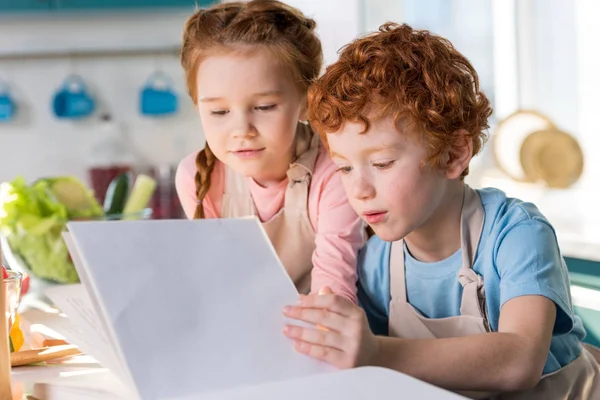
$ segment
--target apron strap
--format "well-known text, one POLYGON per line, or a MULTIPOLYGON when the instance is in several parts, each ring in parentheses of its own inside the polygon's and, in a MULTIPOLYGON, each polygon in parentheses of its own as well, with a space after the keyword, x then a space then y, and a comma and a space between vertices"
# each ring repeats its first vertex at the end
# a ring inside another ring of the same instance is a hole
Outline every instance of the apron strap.
POLYGON ((405 303, 407 302, 404 255, 404 239, 399 240, 391 243, 389 264, 390 284, 390 292, 391 302, 405 303))
POLYGON ((224 191, 222 200, 221 211, 221 217, 226 218, 245 217, 243 216, 257 215, 256 209, 249 189, 246 177, 236 172, 231 168, 224 164, 225 174, 224 191))
POLYGON ((484 283, 482 277, 472 269, 483 228, 485 215, 479 194, 465 183, 464 190, 461 223, 460 229, 461 233, 462 265, 458 274, 458 279, 462 286, 463 290, 460 309, 461 315, 469 315, 475 317, 483 317, 487 329, 489 330, 489 323, 487 317, 487 313, 484 283))
POLYGON ((296 135, 296 154, 301 154, 290 166, 287 172, 288 182, 285 198, 285 208, 287 217, 293 215, 300 217, 307 215, 308 205, 308 195, 313 172, 318 154, 319 146, 320 142, 318 136, 307 126, 299 123, 296 135))
MULTIPOLYGON (((472 268, 483 228, 485 215, 479 194, 465 183, 464 188, 460 230, 461 234, 462 264, 458 274, 458 279, 463 287, 463 291, 460 310, 462 315, 471 315, 475 317, 484 317, 487 323, 483 280, 472 268)), ((405 273, 404 246, 404 239, 391 243, 389 266, 390 282, 390 302, 407 302, 407 295, 405 273)))
POLYGON ((236 172, 231 168, 224 164, 225 170, 225 177, 224 194, 231 195, 240 196, 250 196, 250 192, 246 182, 246 178, 240 174, 236 172))
POLYGON ((471 269, 474 262, 483 227, 485 215, 479 194, 468 185, 464 184, 464 191, 462 209, 460 232, 461 237, 462 259, 462 266, 467 269, 471 269))

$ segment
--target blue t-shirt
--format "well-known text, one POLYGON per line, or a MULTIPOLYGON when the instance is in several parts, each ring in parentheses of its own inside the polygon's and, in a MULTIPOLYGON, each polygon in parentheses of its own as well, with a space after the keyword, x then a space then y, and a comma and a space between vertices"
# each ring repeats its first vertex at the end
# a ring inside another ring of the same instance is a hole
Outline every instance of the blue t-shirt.
MULTIPOLYGON (((580 343, 586 335, 581 320, 574 315, 570 294, 569 276, 558 247, 555 231, 547 220, 533 204, 507 197, 502 191, 487 188, 479 191, 485 214, 484 226, 473 266, 474 271, 483 277, 490 325, 493 331, 497 331, 501 306, 510 299, 525 295, 541 295, 553 301, 557 306, 557 315, 549 354, 543 373, 550 373, 568 364, 580 355, 580 343)), ((432 263, 424 263, 413 258, 405 248, 405 270, 408 302, 425 316, 431 318, 441 318, 460 315, 462 289, 457 276, 462 263, 462 250, 458 251, 445 260, 432 263)), ((389 259, 391 244, 374 235, 360 252, 358 263, 358 299, 367 314, 371 328, 375 334, 387 335, 390 295, 389 259)))

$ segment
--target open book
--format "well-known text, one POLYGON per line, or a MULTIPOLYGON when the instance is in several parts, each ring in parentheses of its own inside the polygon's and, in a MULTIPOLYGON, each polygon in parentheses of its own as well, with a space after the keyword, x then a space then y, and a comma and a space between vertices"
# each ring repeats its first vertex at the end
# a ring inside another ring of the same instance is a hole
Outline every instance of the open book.
POLYGON ((78 328, 67 339, 95 358, 121 382, 128 398, 149 400, 207 398, 255 398, 263 389, 274 394, 288 383, 299 394, 298 385, 349 388, 361 373, 367 379, 395 376, 394 383, 405 385, 422 398, 458 398, 458 396, 391 371, 376 369, 358 369, 354 372, 338 371, 326 364, 295 352, 291 342, 281 332, 286 320, 282 313, 283 306, 297 302, 298 293, 278 258, 259 221, 255 218, 236 219, 96 222, 69 222, 65 239, 82 284, 51 289, 46 293, 68 317, 69 323, 78 328))

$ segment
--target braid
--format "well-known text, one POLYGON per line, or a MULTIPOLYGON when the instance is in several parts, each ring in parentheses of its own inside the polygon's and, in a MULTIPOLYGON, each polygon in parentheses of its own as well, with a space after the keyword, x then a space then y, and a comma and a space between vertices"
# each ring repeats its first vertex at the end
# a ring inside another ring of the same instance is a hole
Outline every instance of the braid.
MULTIPOLYGON (((189 18, 184 27, 180 60, 185 73, 189 93, 193 104, 198 105, 197 73, 201 62, 212 55, 215 50, 230 50, 237 46, 264 46, 272 50, 289 71, 301 92, 305 94, 310 84, 319 74, 322 64, 322 45, 315 31, 316 22, 302 13, 297 9, 277 0, 252 0, 221 3, 205 9, 199 9, 189 18)), ((197 171, 195 177, 197 204, 194 219, 201 219, 205 217, 202 202, 210 189, 211 177, 217 159, 207 144, 204 149, 197 154, 196 161, 197 171)))
POLYGON ((204 149, 197 153, 196 162, 197 171, 195 176, 196 192, 197 200, 198 202, 194 216, 194 219, 204 219, 205 217, 204 210, 202 202, 209 190, 211 183, 211 176, 216 163, 216 158, 207 143, 204 149))

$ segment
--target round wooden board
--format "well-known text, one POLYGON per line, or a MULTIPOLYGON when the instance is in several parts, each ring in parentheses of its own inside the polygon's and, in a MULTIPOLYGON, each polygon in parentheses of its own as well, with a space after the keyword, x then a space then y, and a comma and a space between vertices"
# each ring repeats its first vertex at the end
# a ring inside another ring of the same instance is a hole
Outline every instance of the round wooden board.
POLYGON ((513 180, 523 182, 530 182, 521 164, 519 156, 520 149, 525 138, 533 132, 541 130, 552 129, 557 129, 551 120, 544 115, 536 111, 530 110, 519 110, 500 121, 492 136, 492 151, 497 166, 501 170, 513 180))
POLYGON ((575 138, 568 134, 557 129, 547 129, 533 132, 524 139, 520 151, 520 161, 527 177, 533 181, 543 181, 549 188, 567 188, 576 182, 582 174, 584 165, 584 156, 581 147, 575 138))

